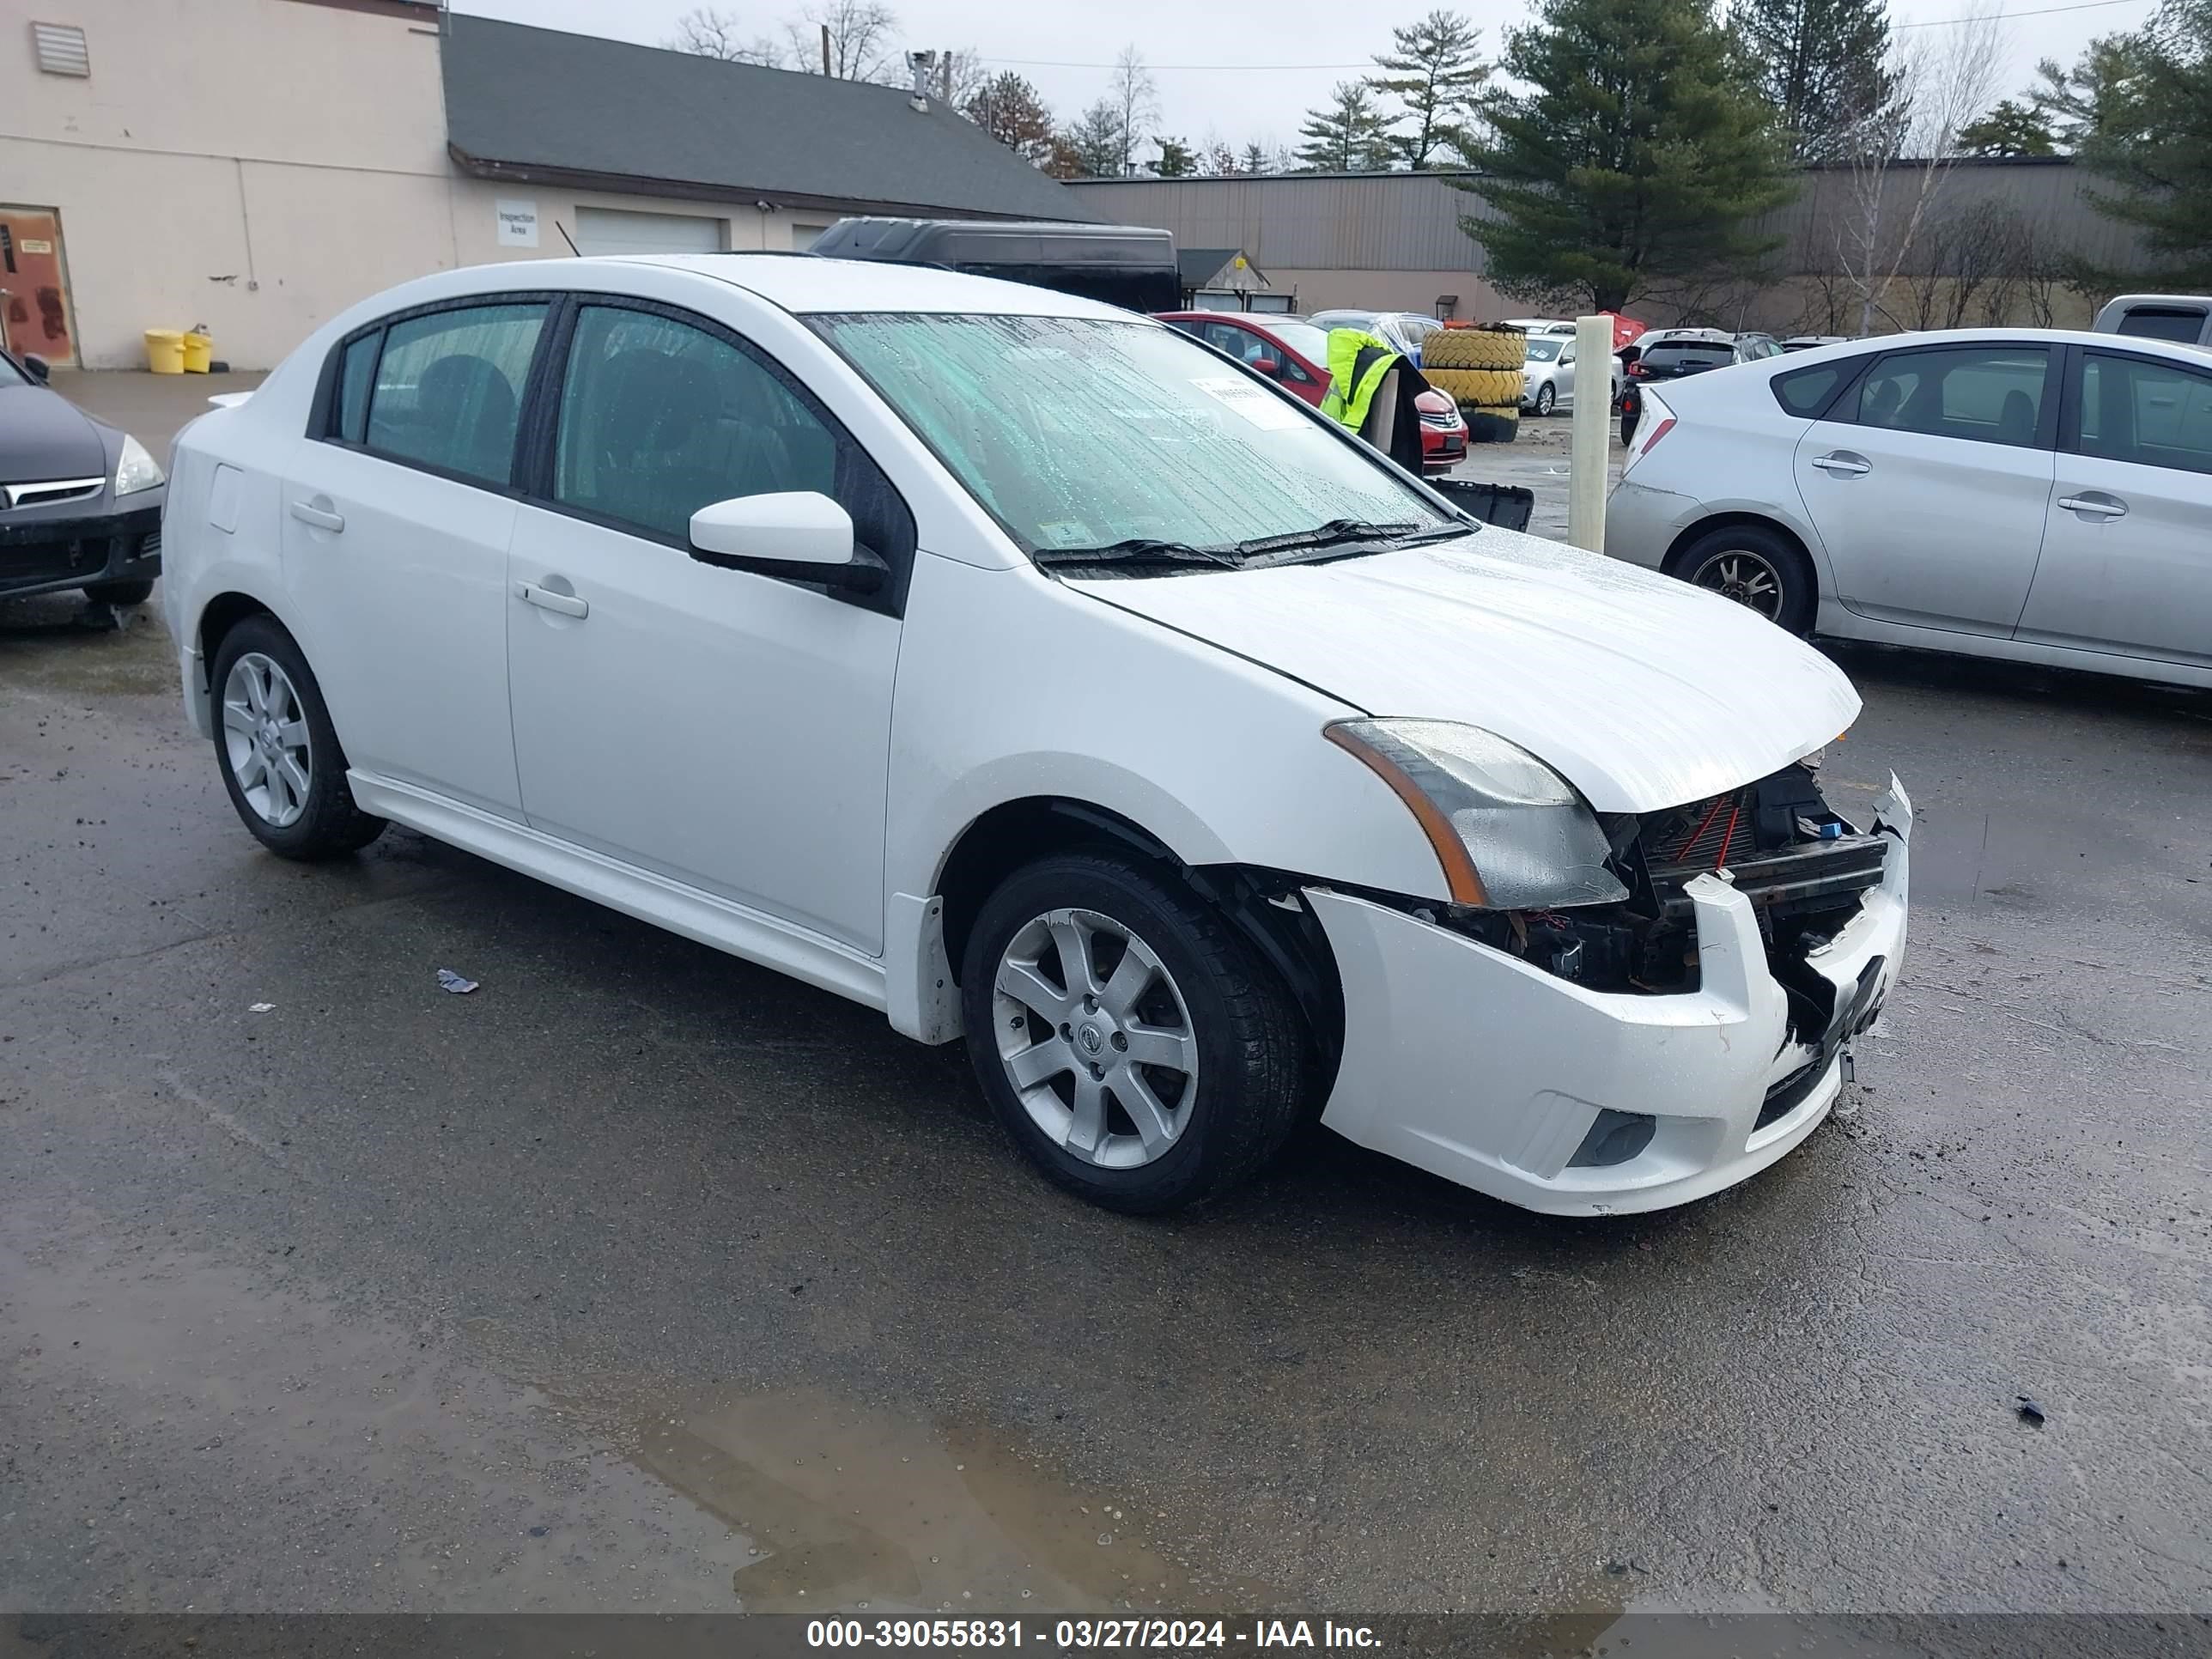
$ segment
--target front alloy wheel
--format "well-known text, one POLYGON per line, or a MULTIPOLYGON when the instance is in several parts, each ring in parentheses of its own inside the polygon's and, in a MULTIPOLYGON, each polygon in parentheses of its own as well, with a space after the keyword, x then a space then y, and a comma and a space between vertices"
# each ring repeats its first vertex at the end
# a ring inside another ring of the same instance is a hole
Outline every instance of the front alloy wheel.
POLYGON ((1547 380, 1538 387, 1534 404, 1534 411, 1539 417, 1548 417, 1553 411, 1556 402, 1556 389, 1554 384, 1547 380))
POLYGON ((1287 988, 1242 932, 1194 891, 1173 865, 1086 850, 1051 854, 1012 872, 978 908, 961 951, 960 994, 970 1065, 996 1117, 1025 1155, 1055 1183, 1104 1206, 1132 1213, 1164 1212, 1206 1199, 1245 1178, 1273 1156, 1298 1120, 1314 1082, 1313 1041, 1287 988))
POLYGON ((1009 1084, 1037 1129, 1073 1158, 1105 1169, 1133 1169, 1164 1156, 1188 1127, 1198 1098, 1200 1060, 1188 1004, 1156 951, 1127 927, 1095 911, 1064 908, 1036 916, 1018 929, 1001 953, 994 983, 996 1047, 1009 1084))

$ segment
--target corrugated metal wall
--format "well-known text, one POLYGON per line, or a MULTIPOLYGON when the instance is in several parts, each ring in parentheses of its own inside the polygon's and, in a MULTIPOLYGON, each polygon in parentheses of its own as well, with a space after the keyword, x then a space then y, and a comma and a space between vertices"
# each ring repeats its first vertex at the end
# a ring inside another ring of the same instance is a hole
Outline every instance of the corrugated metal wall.
MULTIPOLYGON (((1384 173, 1249 178, 1081 181, 1073 186, 1108 220, 1165 228, 1182 246, 1240 247, 1262 269, 1483 271, 1483 252, 1459 228, 1462 216, 1485 211, 1480 198, 1455 187, 1444 175, 1384 173)), ((1957 215, 1984 201, 2006 202, 2034 226, 2036 244, 2122 270, 2135 263, 2132 234, 2094 210, 2084 191, 2089 181, 2078 167, 2063 162, 1961 162, 1949 172, 1932 213, 1957 215)), ((1789 238, 1780 264, 1789 271, 1835 270, 1838 223, 1852 196, 1849 173, 1813 171, 1797 202, 1772 216, 1771 228, 1789 238)), ((1906 218, 1921 185, 1917 170, 1900 165, 1885 181, 1884 220, 1896 225, 1906 218)))

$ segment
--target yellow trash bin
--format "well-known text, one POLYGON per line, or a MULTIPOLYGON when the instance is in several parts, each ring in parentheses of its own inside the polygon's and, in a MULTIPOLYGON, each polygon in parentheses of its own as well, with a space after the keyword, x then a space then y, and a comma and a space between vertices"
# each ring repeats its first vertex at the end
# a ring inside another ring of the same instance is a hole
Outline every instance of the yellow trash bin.
POLYGON ((179 331, 166 329, 150 329, 144 331, 144 339, 149 370, 156 374, 176 374, 184 372, 184 334, 179 331))
POLYGON ((210 335, 204 329, 195 329, 182 335, 183 370, 187 373, 204 374, 209 372, 212 358, 212 342, 210 335))

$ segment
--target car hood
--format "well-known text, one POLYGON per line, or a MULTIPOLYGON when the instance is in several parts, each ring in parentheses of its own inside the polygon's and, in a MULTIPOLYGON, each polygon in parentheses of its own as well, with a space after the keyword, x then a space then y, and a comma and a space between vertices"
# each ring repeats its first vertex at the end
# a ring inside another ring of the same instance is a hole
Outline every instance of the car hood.
POLYGON ((101 477, 106 472, 106 453, 100 428, 62 396, 41 386, 0 387, 0 482, 20 483, 101 477))
POLYGON ((1861 702, 1844 675, 1819 653, 1742 606, 1668 577, 1545 540, 1492 527, 1443 544, 1324 563, 1146 578, 1085 579, 1069 586, 1273 668, 1373 715, 1444 719, 1482 726, 1524 747, 1558 769, 1601 811, 1646 811, 1695 801, 1771 773, 1834 739, 1856 719, 1861 702))

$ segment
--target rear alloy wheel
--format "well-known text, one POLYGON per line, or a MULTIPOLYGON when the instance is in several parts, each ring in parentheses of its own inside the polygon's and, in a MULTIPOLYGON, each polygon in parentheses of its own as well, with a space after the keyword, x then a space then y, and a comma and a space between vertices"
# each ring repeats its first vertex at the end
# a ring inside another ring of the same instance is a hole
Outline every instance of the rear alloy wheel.
POLYGON ((1046 859, 1012 875, 981 908, 964 952, 961 991, 971 1062, 997 1116, 1026 1155, 1056 1183, 1110 1208, 1141 1214, 1179 1208, 1218 1192, 1255 1170, 1277 1150, 1297 1120, 1310 1066, 1308 1039, 1288 994, 1224 919, 1169 876, 1100 855, 1074 853, 1046 859))
POLYGON ((1757 525, 1724 526, 1701 538, 1674 561, 1673 574, 1747 607, 1792 633, 1804 635, 1813 622, 1816 597, 1812 573, 1802 550, 1778 532, 1757 525))
POLYGON ((294 640, 272 617, 253 617, 241 622, 223 636, 211 671, 216 750, 224 783, 242 822, 271 852, 303 861, 327 858, 359 849, 380 835, 386 822, 358 810, 346 779, 347 764, 315 681, 294 640))
POLYGON ((1553 382, 1547 381, 1539 386, 1534 402, 1534 413, 1540 417, 1548 417, 1553 411, 1556 402, 1556 390, 1553 382))

